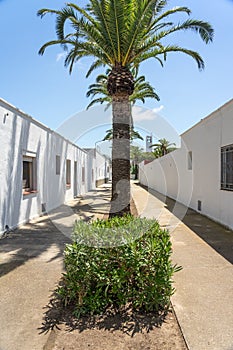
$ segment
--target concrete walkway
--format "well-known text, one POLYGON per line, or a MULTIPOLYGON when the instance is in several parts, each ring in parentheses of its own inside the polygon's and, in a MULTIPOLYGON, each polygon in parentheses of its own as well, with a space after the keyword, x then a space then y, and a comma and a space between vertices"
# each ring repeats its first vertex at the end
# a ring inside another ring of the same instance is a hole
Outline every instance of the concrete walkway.
POLYGON ((61 206, 47 215, 40 218, 12 232, 5 238, 0 240, 0 350, 46 350, 50 348, 48 344, 50 331, 46 334, 41 330, 43 318, 48 304, 54 290, 61 277, 63 270, 63 254, 65 243, 70 242, 70 236, 72 232, 72 228, 75 220, 80 218, 84 220, 101 218, 108 212, 110 191, 108 187, 100 187, 98 190, 89 192, 81 201, 77 199, 65 205, 61 206))
POLYGON ((233 232, 185 207, 181 205, 173 203, 154 191, 150 190, 149 192, 134 183, 132 193, 138 212, 142 217, 153 218, 157 219, 162 227, 169 228, 171 233, 173 248, 173 262, 183 267, 182 271, 179 272, 174 276, 176 292, 172 298, 172 303, 179 323, 188 347, 191 350, 233 350, 233 264, 233 232))
MULTIPOLYGON (((173 249, 173 262, 183 266, 183 270, 175 275, 175 286, 177 290, 172 299, 172 303, 179 323, 188 346, 189 350, 233 350, 233 232, 190 210, 165 198, 159 194, 153 191, 148 192, 140 186, 132 184, 132 193, 139 215, 151 218, 156 218, 162 227, 169 228, 172 237, 173 249)), ((49 214, 9 234, 7 238, 0 240, 0 350, 44 350, 49 349, 48 339, 49 333, 42 333, 40 328, 46 311, 46 307, 63 271, 63 265, 62 261, 65 242, 69 242, 74 220, 81 218, 86 220, 104 217, 109 209, 110 185, 105 185, 97 190, 88 193, 81 201, 77 199, 66 205, 60 207, 49 214)))

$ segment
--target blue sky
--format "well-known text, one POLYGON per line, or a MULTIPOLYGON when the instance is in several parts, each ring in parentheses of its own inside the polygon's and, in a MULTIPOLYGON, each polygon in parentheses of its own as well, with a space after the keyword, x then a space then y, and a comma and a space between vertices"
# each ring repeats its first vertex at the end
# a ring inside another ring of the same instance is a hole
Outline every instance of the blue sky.
MULTIPOLYGON (((30 1, 0 0, 0 20, 1 44, 0 67, 1 74, 0 97, 14 105, 51 128, 56 129, 68 118, 79 112, 84 110, 89 102, 85 97, 88 85, 95 80, 95 72, 88 80, 84 77, 91 61, 82 60, 76 66, 71 76, 68 71, 63 65, 63 52, 60 46, 49 47, 42 57, 37 54, 41 45, 47 41, 55 38, 54 21, 53 16, 47 16, 42 20, 35 15, 39 9, 43 7, 60 9, 64 5, 64 1, 58 0, 36 0, 30 1)), ((156 90, 160 97, 160 102, 148 100, 144 106, 158 112, 180 134, 233 97, 233 38, 233 0, 170 0, 169 7, 184 5, 189 7, 192 11, 192 17, 210 22, 216 31, 213 44, 205 45, 195 33, 189 32, 173 36, 170 42, 198 51, 204 59, 206 67, 204 71, 199 72, 195 62, 190 58, 182 54, 170 54, 163 68, 153 60, 143 65, 140 71, 156 90)), ((79 5, 83 4, 85 0, 79 0, 79 5)), ((98 118, 97 114, 93 113, 93 118, 98 118)), ((90 137, 89 147, 94 137, 90 137)), ((85 112, 82 120, 85 122, 85 112)))

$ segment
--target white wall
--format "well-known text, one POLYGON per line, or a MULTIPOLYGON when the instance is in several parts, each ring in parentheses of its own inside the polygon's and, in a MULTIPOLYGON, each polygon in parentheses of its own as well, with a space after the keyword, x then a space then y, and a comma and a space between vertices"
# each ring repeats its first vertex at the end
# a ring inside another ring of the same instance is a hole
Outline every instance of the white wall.
POLYGON ((77 195, 83 194, 92 188, 91 184, 88 180, 91 171, 88 167, 88 157, 86 152, 53 131, 49 129, 5 101, 0 99, 0 139, 1 143, 0 156, 0 232, 4 231, 5 226, 14 227, 35 217, 42 213, 42 203, 45 203, 47 212, 52 209, 73 198, 77 195), (36 180, 37 184, 35 193, 23 195, 22 189, 23 153, 29 152, 35 156, 36 166, 36 180), (71 184, 68 188, 66 184, 66 159, 71 159, 71 184), (60 175, 56 175, 56 155, 60 156, 61 165, 60 170, 60 175), (75 181, 74 174, 75 161, 77 164, 77 175, 75 181), (85 167, 85 179, 82 179, 82 168, 85 167))
POLYGON ((109 158, 106 157, 106 156, 99 152, 94 148, 85 148, 86 153, 87 151, 88 157, 88 166, 89 172, 88 183, 90 188, 94 188, 108 181, 110 174, 109 175, 110 163, 109 158))
POLYGON ((198 201, 201 201, 201 213, 229 227, 233 228, 233 191, 220 190, 221 164, 221 147, 228 145, 233 144, 233 99, 201 121, 196 125, 181 135, 181 148, 163 157, 145 165, 141 163, 139 169, 139 178, 141 183, 186 205, 196 210, 198 201), (188 152, 192 151, 192 170, 188 170, 188 152))
POLYGON ((100 184, 108 179, 109 179, 109 162, 107 158, 103 155, 97 151, 95 153, 95 168, 96 184, 100 184))

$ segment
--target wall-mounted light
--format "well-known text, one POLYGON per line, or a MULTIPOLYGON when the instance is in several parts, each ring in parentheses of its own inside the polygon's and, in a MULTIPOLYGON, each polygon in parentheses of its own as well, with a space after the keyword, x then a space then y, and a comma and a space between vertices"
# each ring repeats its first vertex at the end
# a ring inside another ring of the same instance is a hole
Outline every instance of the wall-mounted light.
POLYGON ((3 121, 4 125, 6 121, 6 117, 9 116, 9 113, 5 113, 3 119, 3 121))

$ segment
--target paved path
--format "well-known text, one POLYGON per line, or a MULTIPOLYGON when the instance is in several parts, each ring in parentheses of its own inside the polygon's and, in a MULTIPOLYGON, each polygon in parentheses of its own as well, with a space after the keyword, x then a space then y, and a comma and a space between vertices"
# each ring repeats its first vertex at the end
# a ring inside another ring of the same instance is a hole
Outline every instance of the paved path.
POLYGON ((162 196, 154 191, 148 191, 137 185, 133 185, 132 194, 139 213, 142 217, 155 218, 160 222, 161 226, 169 228, 171 232, 173 248, 173 262, 183 267, 183 269, 175 275, 175 286, 177 290, 172 299, 172 303, 186 342, 190 350, 233 350, 233 237, 233 232, 228 230, 208 219, 181 205, 170 205, 172 209, 173 213, 168 210, 169 204, 165 203, 166 199, 162 196), (181 222, 180 217, 185 223, 181 222), (203 238, 208 242, 206 243, 203 238), (222 255, 217 252, 218 250, 222 255))
POLYGON ((41 332, 43 317, 46 311, 46 307, 57 284, 61 277, 63 270, 63 254, 65 243, 70 242, 70 237, 73 225, 75 220, 80 218, 86 220, 92 218, 102 218, 108 210, 109 187, 101 187, 96 191, 92 191, 87 194, 83 200, 77 199, 52 211, 48 216, 44 216, 10 233, 8 237, 0 240, 0 350, 41 350, 48 349, 47 342, 50 333, 41 332))
MULTIPOLYGON (((177 290, 172 301, 178 320, 188 346, 190 350, 233 350, 233 232, 190 210, 181 205, 175 204, 153 191, 147 192, 141 187, 134 184, 132 192, 139 215, 158 219, 162 227, 168 227, 171 231, 173 246, 173 259, 175 263, 183 266, 183 270, 175 275, 175 286, 177 290)), ((48 348, 48 334, 40 333, 45 307, 49 302, 51 294, 60 278, 63 268, 62 260, 65 243, 70 241, 70 236, 74 220, 80 218, 87 220, 91 218, 102 217, 108 212, 110 191, 108 186, 104 186, 95 191, 88 193, 82 201, 76 200, 51 212, 49 217, 45 216, 11 233, 8 238, 0 239, 0 350, 44 350, 48 348)))

